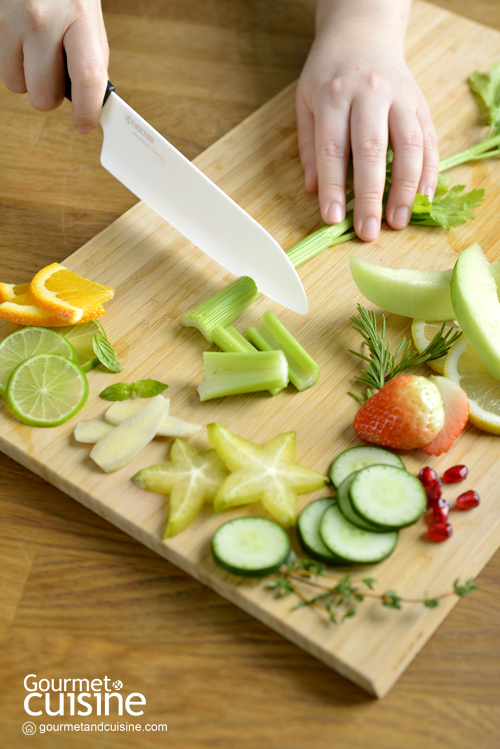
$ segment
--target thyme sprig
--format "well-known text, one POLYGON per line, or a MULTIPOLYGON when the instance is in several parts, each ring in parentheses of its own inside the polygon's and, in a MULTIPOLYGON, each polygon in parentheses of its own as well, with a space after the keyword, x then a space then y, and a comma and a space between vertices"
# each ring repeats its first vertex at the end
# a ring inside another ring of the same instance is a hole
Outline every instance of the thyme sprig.
POLYGON ((455 596, 462 597, 479 588, 472 577, 462 584, 458 579, 454 582, 453 589, 434 597, 414 598, 400 596, 392 589, 379 594, 375 589, 376 579, 370 577, 354 580, 351 574, 338 577, 328 572, 324 564, 308 559, 297 559, 295 553, 291 552, 287 561, 278 573, 273 574, 265 587, 274 590, 276 597, 294 595, 298 597, 299 601, 294 608, 309 606, 318 607, 326 612, 329 621, 336 624, 356 615, 358 606, 366 599, 379 600, 384 607, 401 611, 403 604, 419 604, 429 608, 436 608, 440 601, 455 596), (306 595, 301 586, 314 587, 318 591, 312 596, 306 595))
POLYGON ((350 349, 349 352, 369 363, 366 370, 362 370, 361 375, 355 376, 356 380, 368 388, 361 396, 352 392, 348 393, 362 403, 372 396, 371 388, 378 390, 406 369, 427 362, 438 359, 445 355, 453 343, 463 334, 459 331, 453 332, 452 326, 445 332, 446 323, 444 323, 423 352, 419 353, 404 336, 393 355, 390 344, 386 339, 386 323, 385 316, 381 314, 381 334, 378 333, 376 316, 374 312, 366 310, 361 304, 357 304, 358 316, 351 317, 352 328, 361 335, 368 349, 369 356, 350 349))

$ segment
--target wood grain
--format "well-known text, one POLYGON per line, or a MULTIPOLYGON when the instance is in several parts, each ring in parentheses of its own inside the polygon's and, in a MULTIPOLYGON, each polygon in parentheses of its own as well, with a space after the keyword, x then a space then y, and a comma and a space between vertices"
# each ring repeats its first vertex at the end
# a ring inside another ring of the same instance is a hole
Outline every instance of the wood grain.
MULTIPOLYGON (((11 560, 12 580, 6 587, 4 627, 2 633, 3 708, 1 717, 5 746, 25 745, 19 728, 24 720, 22 680, 27 673, 70 676, 110 672, 148 696, 147 720, 169 721, 169 739, 176 747, 223 746, 331 746, 331 730, 339 746, 412 747, 435 745, 454 747, 498 745, 498 672, 499 658, 498 615, 498 553, 480 577, 481 592, 459 604, 383 703, 372 703, 358 689, 217 596, 7 458, 1 460, 2 557, 11 560)), ((105 211, 122 212, 133 199, 110 184, 99 185, 99 168, 89 172, 85 151, 79 152, 67 178, 77 192, 65 226, 67 249, 61 238, 61 209, 57 194, 52 196, 45 166, 47 156, 38 127, 41 118, 50 141, 66 147, 71 128, 58 130, 68 112, 44 116, 26 111, 26 144, 32 144, 32 157, 40 166, 9 201, 1 195, 12 244, 1 253, 2 272, 19 272, 19 255, 26 273, 54 258, 54 244, 60 260, 112 219, 105 211), (95 224, 95 229, 79 240, 77 232, 95 224)), ((207 37, 218 23, 237 39, 247 29, 256 39, 255 10, 258 4, 234 3, 240 12, 223 16, 228 4, 213 2, 198 10, 194 25, 204 23, 207 37)), ((297 75, 313 24, 286 28, 291 59, 281 58, 281 66, 290 63, 290 81, 297 75)), ((262 5, 258 23, 268 46, 277 26, 273 12, 262 5)), ((119 746, 157 746, 159 737, 124 735, 119 746)), ((75 735, 74 746, 117 746, 116 736, 100 736, 91 743, 75 735)), ((56 194, 69 161, 56 158, 52 150, 56 194)), ((218 102, 207 104, 202 124, 216 129, 218 102)), ((168 4, 168 24, 175 13, 189 25, 187 4, 168 4)), ((25 148, 0 155, 11 167, 12 177, 16 160, 28 159, 25 148)), ((11 115, 16 97, 7 95, 3 115, 10 124, 19 120, 11 115)), ((181 114, 188 123, 198 106, 194 90, 191 101, 181 114)), ((37 737, 37 746, 60 746, 59 737, 37 737)), ((157 4, 150 31, 160 26, 162 8, 157 4)), ((248 55, 248 66, 258 65, 260 60, 248 55)), ((9 194, 8 178, 1 188, 9 194)))

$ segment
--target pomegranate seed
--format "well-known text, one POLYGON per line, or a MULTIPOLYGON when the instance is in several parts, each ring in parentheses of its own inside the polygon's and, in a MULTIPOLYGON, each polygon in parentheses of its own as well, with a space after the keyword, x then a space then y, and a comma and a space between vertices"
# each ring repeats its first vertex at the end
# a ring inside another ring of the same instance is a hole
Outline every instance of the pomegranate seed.
POLYGON ((469 510, 476 507, 480 504, 480 496, 476 491, 470 490, 462 494, 457 498, 456 503, 457 507, 461 510, 469 510))
POLYGON ((443 475, 443 481, 447 483, 456 483, 461 481, 465 479, 469 473, 467 466, 463 465, 456 465, 446 470, 443 475))
POLYGON ((425 488, 430 484, 436 481, 438 478, 436 471, 428 466, 426 466, 419 471, 418 477, 421 482, 425 488))
POLYGON ((451 524, 447 522, 440 522, 429 525, 428 530, 428 534, 431 539, 437 542, 442 542, 448 539, 452 534, 453 530, 451 524))
POLYGON ((427 497, 427 507, 432 507, 432 505, 440 499, 442 495, 442 485, 441 480, 437 479, 427 486, 425 489, 427 497))
POLYGON ((448 502, 444 499, 440 499, 432 505, 432 511, 433 519, 434 523, 446 523, 449 513, 450 507, 448 502))

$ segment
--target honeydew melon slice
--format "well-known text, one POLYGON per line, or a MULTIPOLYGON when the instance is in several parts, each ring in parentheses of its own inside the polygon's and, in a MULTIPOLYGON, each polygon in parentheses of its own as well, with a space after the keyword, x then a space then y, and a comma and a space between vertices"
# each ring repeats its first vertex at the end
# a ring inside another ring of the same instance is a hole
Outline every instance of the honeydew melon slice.
POLYGON ((451 282, 451 296, 455 317, 465 336, 480 361, 491 375, 500 381, 500 305, 495 280, 489 263, 479 244, 475 243, 461 253, 455 265, 451 282))
MULTIPOLYGON (((443 321, 456 319, 451 298, 450 287, 453 269, 442 271, 423 271, 407 269, 394 269, 371 264, 365 261, 360 256, 354 255, 349 258, 352 276, 358 288, 368 300, 385 310, 397 314, 428 321, 443 321)), ((490 266, 495 283, 500 287, 500 263, 494 263, 490 266)))

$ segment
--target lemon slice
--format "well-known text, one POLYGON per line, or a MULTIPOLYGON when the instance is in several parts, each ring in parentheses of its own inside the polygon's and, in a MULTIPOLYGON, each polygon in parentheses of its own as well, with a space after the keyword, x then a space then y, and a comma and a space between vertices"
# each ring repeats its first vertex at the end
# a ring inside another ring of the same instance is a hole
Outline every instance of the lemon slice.
POLYGON ((53 330, 62 335, 73 347, 76 353, 76 361, 85 373, 99 365, 99 360, 95 355, 92 343, 94 335, 98 333, 106 338, 105 332, 101 324, 96 320, 92 320, 86 323, 81 323, 71 326, 65 326, 53 328, 53 330))
POLYGON ((446 358, 444 373, 446 377, 452 380, 465 390, 469 399, 470 411, 468 420, 481 430, 495 434, 500 434, 500 381, 493 377, 482 364, 465 338, 463 336, 451 347, 446 358))
MULTIPOLYGON (((442 327, 443 322, 430 322, 422 320, 414 319, 411 330, 413 341, 418 352, 422 353, 442 327)), ((446 355, 435 360, 426 362, 429 367, 440 374, 444 374, 444 370, 446 355)), ((451 327, 454 332, 461 330, 454 321, 446 321, 445 334, 451 327)))

